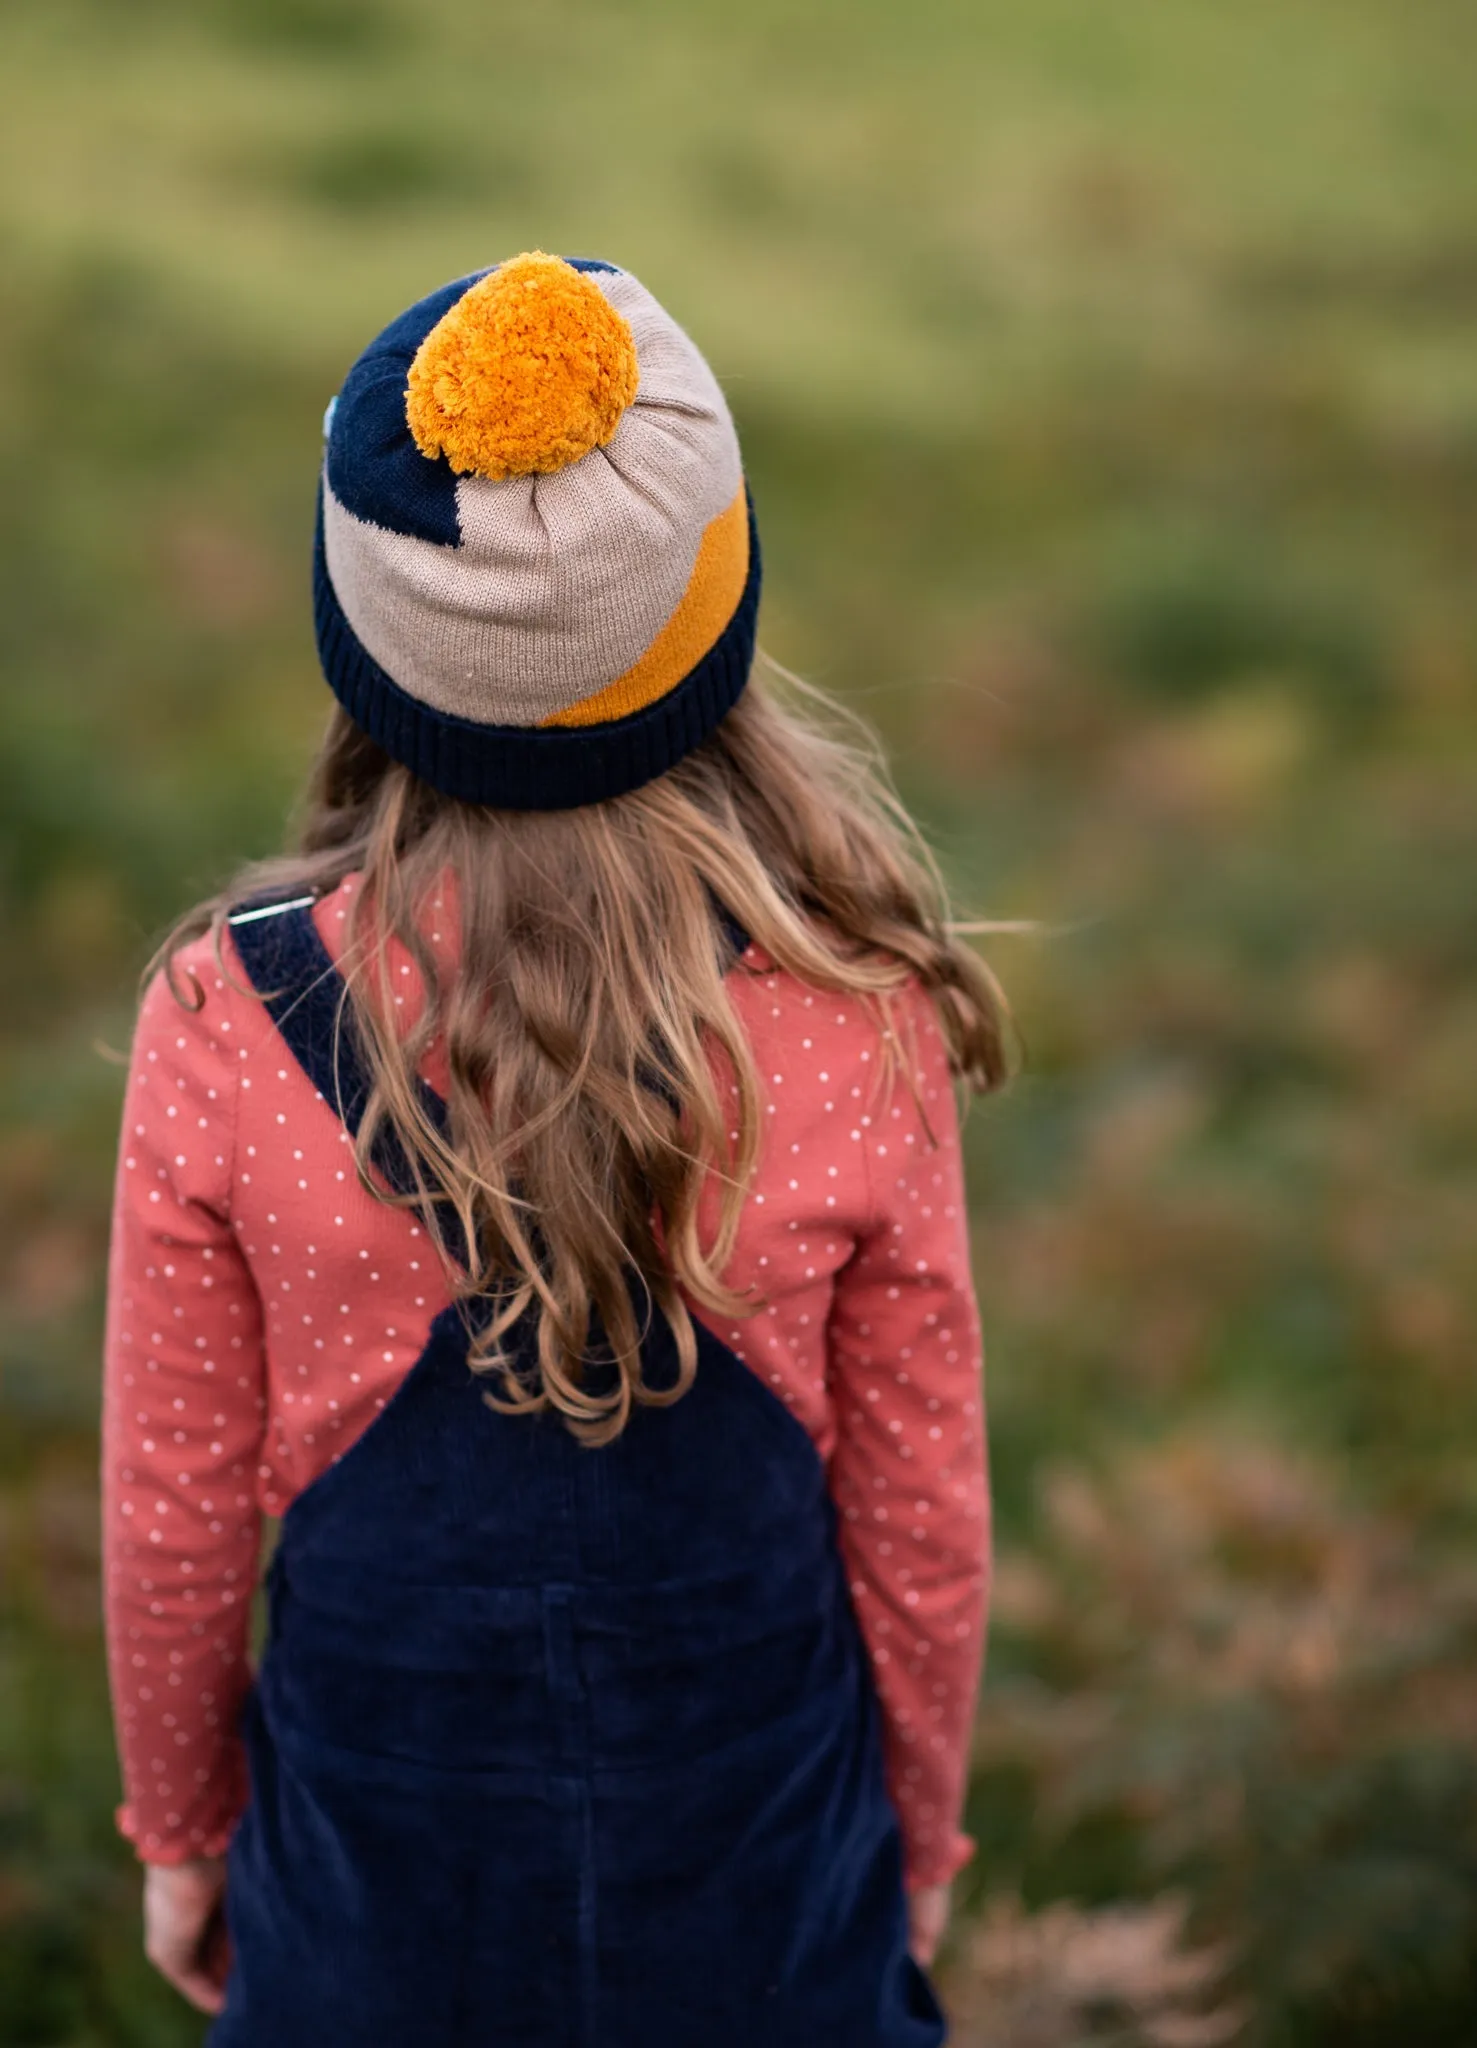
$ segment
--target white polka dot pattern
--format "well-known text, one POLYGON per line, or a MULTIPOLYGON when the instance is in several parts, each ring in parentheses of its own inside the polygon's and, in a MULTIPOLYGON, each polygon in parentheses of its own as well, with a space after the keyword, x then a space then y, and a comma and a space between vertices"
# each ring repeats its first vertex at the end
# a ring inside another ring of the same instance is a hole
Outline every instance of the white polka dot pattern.
MULTIPOLYGON (((125 1789, 119 1824, 148 1861, 218 1852, 240 1811, 245 1779, 232 1725, 249 1678, 246 1641, 263 1514, 278 1514, 372 1422, 419 1353, 448 1285, 423 1228, 361 1187, 338 1116, 292 1059, 258 1001, 222 980, 204 940, 181 955, 206 992, 200 1012, 185 1012, 156 978, 141 1008, 130 1064, 116 1176, 105 1345, 103 1483, 110 1671, 125 1789)), ((910 1887, 951 1876, 974 1847, 958 1828, 986 1614, 990 1552, 978 1318, 970 1278, 957 1115, 942 1037, 926 997, 913 986, 895 1006, 894 1025, 916 1061, 915 1084, 883 1074, 888 1048, 870 1010, 777 974, 754 948, 729 983, 765 1082, 763 1147, 727 1278, 766 1306, 715 1331, 794 1412, 826 1461, 855 1607, 882 1698, 890 1786, 903 1825, 910 1887)), ((313 912, 330 952, 337 946, 351 879, 313 912)), ((418 977, 397 948, 392 957, 408 1026, 419 1002, 418 977)), ((439 1046, 423 1069, 433 1087, 446 1085, 439 1046)))

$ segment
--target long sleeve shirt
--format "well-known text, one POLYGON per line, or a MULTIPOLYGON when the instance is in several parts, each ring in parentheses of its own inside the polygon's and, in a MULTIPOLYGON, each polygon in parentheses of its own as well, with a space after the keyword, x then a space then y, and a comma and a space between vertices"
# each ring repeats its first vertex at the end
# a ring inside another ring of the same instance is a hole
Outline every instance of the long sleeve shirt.
MULTIPOLYGON (((175 978, 204 997, 191 1011, 156 974, 142 1000, 130 1057, 115 1182, 104 1349, 102 1481, 106 1620, 111 1684, 125 1795, 117 1821, 144 1860, 167 1863, 222 1851, 247 1797, 235 1720, 252 1677, 248 1628, 265 1516, 279 1516, 373 1421, 422 1350, 431 1320, 450 1298, 449 1277, 420 1222, 360 1184, 347 1132, 289 1053, 225 938, 223 976, 204 937, 176 956, 175 978)), ((974 1850, 959 1826, 986 1617, 991 1553, 978 1317, 970 1274, 957 1112, 943 1038, 926 994, 910 982, 893 1005, 898 1041, 910 1047, 914 1082, 883 1083, 882 1027, 867 1004, 802 984, 751 946, 728 983, 764 1085, 762 1146, 725 1280, 764 1299, 757 1314, 709 1325, 797 1414, 825 1465, 855 1609, 881 1700, 888 1785, 901 1819, 909 1888, 948 1879, 974 1850)), ((354 875, 313 906, 319 933, 336 959, 354 875)), ((390 958, 408 1023, 421 999, 418 973, 394 940, 390 958)), ((421 1072, 445 1092, 444 1047, 435 1044, 421 1072)))

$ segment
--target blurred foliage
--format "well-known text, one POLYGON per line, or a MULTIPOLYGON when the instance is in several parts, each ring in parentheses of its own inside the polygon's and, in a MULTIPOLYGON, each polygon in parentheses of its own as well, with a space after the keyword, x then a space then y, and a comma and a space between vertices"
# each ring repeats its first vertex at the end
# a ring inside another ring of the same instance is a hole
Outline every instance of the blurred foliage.
POLYGON ((203 2031, 138 1956, 136 1876, 110 1825, 116 1791, 96 1622, 93 1440, 107 1204, 134 974, 164 922, 244 855, 273 847, 328 706, 309 642, 306 551, 321 410, 366 335, 441 280, 527 245, 617 256, 702 337, 737 410, 767 544, 766 644, 874 718, 964 897, 984 914, 1041 921, 1039 936, 991 942, 1030 1056, 1022 1082, 969 1125, 1002 1563, 970 1818, 981 1845, 943 1974, 964 2048, 1461 2046, 1477 2038, 1477 1390, 1470 1369, 1476 1267, 1477 815, 1477 354, 1477 17, 1458 0, 1123 0, 930 0, 684 9, 672 1, 18 0, 0 15, 0 935, 13 968, 0 987, 0 2034, 17 2048, 170 2047, 203 2031))

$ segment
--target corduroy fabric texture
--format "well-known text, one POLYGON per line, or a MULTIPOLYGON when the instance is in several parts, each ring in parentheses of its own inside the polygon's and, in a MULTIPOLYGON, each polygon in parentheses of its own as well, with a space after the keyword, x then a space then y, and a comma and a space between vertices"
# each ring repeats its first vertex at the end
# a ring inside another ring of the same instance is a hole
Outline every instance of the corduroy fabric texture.
POLYGON ((609 264, 533 255, 441 288, 394 320, 355 362, 328 418, 315 547, 315 617, 323 672, 348 712, 386 751, 450 796, 505 808, 560 809, 618 795, 659 775, 710 733, 740 694, 752 663, 761 571, 757 532, 732 419, 713 373, 687 335, 633 276, 609 264), (444 407, 439 440, 426 431, 424 413, 444 407), (475 406, 507 408, 508 419, 469 417, 475 406), (416 432, 406 411, 415 385, 416 432))

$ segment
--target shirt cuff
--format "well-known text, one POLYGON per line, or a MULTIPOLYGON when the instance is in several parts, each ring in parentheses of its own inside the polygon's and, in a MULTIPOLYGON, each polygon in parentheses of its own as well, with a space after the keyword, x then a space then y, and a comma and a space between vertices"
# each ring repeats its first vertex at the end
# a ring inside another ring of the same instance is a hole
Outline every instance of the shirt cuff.
POLYGON ((149 1837, 147 1847, 140 1839, 138 1826, 130 1806, 125 1802, 115 1807, 114 1816, 119 1833, 131 1844, 139 1861, 147 1865, 176 1866, 193 1861, 217 1858, 224 1855, 237 1825, 238 1815, 201 1833, 192 1832, 149 1837))
POLYGON ((931 1847, 927 1853, 907 1858, 904 1879, 905 1890, 911 1894, 923 1888, 946 1884, 975 1857, 977 1850, 975 1838, 956 1830, 942 1847, 931 1847))

